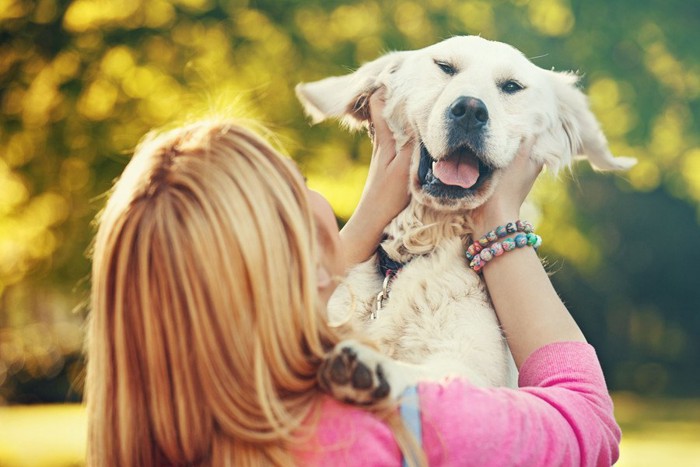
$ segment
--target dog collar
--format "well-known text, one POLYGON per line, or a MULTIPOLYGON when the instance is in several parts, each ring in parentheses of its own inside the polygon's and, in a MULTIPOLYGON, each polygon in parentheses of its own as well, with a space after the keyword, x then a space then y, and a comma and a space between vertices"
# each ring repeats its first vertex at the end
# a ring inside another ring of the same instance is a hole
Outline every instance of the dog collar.
POLYGON ((390 283, 398 273, 407 263, 403 263, 393 260, 380 245, 377 249, 378 267, 379 271, 384 277, 382 289, 376 296, 375 306, 371 314, 371 319, 377 319, 379 311, 383 308, 384 302, 388 299, 390 283))
POLYGON ((394 276, 402 269, 405 264, 398 261, 396 261, 389 257, 388 253, 380 245, 377 249, 378 263, 378 267, 380 272, 382 276, 394 276))

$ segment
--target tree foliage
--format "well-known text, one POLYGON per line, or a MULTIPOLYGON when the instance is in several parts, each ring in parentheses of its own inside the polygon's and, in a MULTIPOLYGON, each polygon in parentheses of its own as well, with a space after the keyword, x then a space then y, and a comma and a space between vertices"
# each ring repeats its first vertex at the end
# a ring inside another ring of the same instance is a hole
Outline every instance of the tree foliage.
POLYGON ((697 55, 700 3, 675 0, 427 0, 353 1, 237 0, 10 0, 0 3, 0 394, 12 400, 63 399, 67 390, 61 385, 53 395, 40 394, 31 384, 80 373, 80 353, 89 262, 87 255, 93 231, 91 222, 140 137, 154 127, 168 126, 212 112, 260 120, 279 135, 280 143, 305 169, 311 185, 328 195, 340 219, 346 219, 359 199, 369 154, 368 142, 329 123, 311 128, 293 94, 294 84, 344 72, 389 50, 422 47, 454 34, 474 34, 514 44, 541 67, 578 71, 615 153, 636 156, 641 163, 625 176, 599 175, 580 165, 569 178, 541 180, 533 197, 545 243, 543 250, 557 272, 553 278, 592 342, 597 345, 613 388, 649 392, 700 392, 700 383, 693 367, 700 349, 700 289, 695 284, 699 265, 700 145, 696 129, 700 111, 700 60, 697 55))

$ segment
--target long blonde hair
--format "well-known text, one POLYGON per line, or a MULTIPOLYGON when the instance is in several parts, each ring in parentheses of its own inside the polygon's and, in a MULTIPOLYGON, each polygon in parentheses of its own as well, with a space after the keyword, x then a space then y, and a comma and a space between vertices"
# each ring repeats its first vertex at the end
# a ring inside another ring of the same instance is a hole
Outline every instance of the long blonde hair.
POLYGON ((318 297, 316 272, 318 255, 314 224, 303 181, 295 167, 253 132, 228 120, 200 122, 143 140, 120 178, 101 216, 94 249, 86 395, 89 421, 88 465, 288 465, 294 462, 289 447, 320 396, 315 376, 322 357, 348 333, 328 325, 318 297))

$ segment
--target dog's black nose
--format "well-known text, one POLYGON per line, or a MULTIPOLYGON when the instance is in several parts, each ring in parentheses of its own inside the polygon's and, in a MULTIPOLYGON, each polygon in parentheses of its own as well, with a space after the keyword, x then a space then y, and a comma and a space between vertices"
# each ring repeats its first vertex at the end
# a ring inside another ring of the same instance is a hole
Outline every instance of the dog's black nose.
POLYGON ((483 101, 477 98, 466 96, 461 96, 453 102, 449 109, 449 117, 456 122, 466 130, 479 129, 484 126, 488 121, 489 117, 487 108, 483 101))

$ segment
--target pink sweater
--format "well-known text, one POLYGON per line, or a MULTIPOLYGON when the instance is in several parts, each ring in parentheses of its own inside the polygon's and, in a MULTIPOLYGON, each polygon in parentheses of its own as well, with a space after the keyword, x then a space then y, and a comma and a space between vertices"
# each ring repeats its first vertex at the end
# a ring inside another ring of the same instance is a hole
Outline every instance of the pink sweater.
MULTIPOLYGON (((585 343, 563 342, 544 346, 533 353, 520 368, 519 389, 499 388, 477 388, 462 380, 456 379, 443 383, 420 383, 419 390, 422 430, 422 445, 432 466, 609 466, 618 459, 621 432, 614 419, 612 402, 608 394, 604 378, 593 347, 585 343)), ((379 419, 363 410, 327 398, 323 402, 320 418, 317 422, 315 442, 298 448, 300 465, 337 466, 400 466, 401 454, 388 427, 379 419)))

